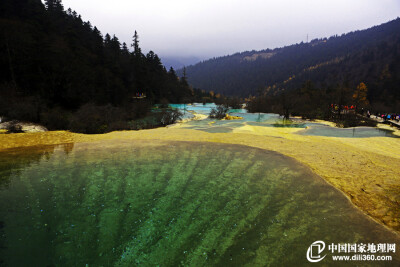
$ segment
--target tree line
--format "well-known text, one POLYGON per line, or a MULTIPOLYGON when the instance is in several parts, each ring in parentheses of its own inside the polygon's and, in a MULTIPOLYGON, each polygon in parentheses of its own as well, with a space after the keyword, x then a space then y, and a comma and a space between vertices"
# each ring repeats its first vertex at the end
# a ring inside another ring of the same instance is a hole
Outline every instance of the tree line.
POLYGON ((78 13, 70 9, 65 10, 61 0, 45 0, 44 4, 39 0, 1 0, 0 8, 0 115, 8 118, 43 123, 52 128, 68 128, 71 121, 71 114, 75 114, 82 107, 95 111, 89 107, 109 107, 108 109, 119 109, 119 113, 124 114, 131 119, 141 118, 147 115, 152 104, 164 101, 175 103, 190 102, 197 98, 196 91, 189 86, 185 77, 178 77, 174 69, 166 70, 157 54, 151 51, 144 55, 140 47, 139 34, 134 30, 131 44, 121 43, 117 36, 108 34, 102 35, 99 29, 88 21, 84 21, 78 13), (64 127, 56 121, 67 123, 64 127), (141 100, 136 99, 141 96, 141 100))
POLYGON ((192 85, 202 89, 210 90, 228 95, 235 95, 243 97, 262 95, 267 92, 271 96, 280 94, 301 88, 305 82, 312 81, 317 88, 333 88, 340 84, 346 83, 353 88, 363 81, 368 87, 368 98, 373 106, 385 109, 389 109, 393 112, 400 110, 400 92, 397 88, 400 83, 400 18, 366 30, 352 32, 339 36, 335 35, 328 38, 315 39, 308 43, 302 43, 281 48, 258 51, 250 51, 223 57, 211 59, 187 68, 188 81, 192 85))
POLYGON ((305 119, 318 119, 336 122, 337 125, 343 127, 366 126, 376 126, 376 122, 369 119, 367 115, 371 113, 371 105, 367 97, 368 93, 368 87, 362 82, 354 88, 353 88, 348 81, 328 87, 318 87, 311 81, 306 81, 300 88, 275 95, 264 94, 259 96, 248 99, 247 106, 248 111, 254 113, 258 112, 269 113, 274 113, 282 115, 286 120, 293 116, 299 116, 305 119))

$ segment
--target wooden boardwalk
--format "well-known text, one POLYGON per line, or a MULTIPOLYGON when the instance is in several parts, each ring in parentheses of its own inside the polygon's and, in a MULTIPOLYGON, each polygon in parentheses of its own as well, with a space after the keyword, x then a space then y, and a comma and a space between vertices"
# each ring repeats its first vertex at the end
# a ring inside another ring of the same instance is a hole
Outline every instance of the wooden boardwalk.
POLYGON ((392 126, 400 128, 400 122, 399 122, 392 120, 385 120, 381 118, 374 115, 371 115, 370 118, 380 123, 387 123, 391 125, 392 126))

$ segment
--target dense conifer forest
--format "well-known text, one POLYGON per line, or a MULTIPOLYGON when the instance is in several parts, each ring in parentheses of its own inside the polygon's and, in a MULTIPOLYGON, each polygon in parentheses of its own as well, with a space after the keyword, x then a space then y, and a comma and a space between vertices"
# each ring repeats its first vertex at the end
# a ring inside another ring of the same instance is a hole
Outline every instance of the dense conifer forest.
MULTIPOLYGON (((167 71, 156 54, 152 50, 145 55, 141 50, 139 34, 132 28, 132 44, 121 43, 116 35, 102 34, 99 29, 88 21, 84 21, 78 13, 70 9, 65 10, 61 0, 46 0, 44 4, 39 0, 1 0, 0 8, 0 115, 8 118, 42 123, 52 129, 71 128, 71 123, 83 119, 73 117, 81 109, 80 113, 93 119, 103 120, 101 124, 104 129, 110 126, 109 122, 132 120, 146 116, 152 104, 163 102, 177 103, 193 101, 200 91, 190 88, 185 77, 179 78, 172 68, 167 71), (105 114, 115 114, 104 122, 105 114), (97 113, 97 118, 93 118, 92 112, 97 113)), ((119 123, 119 127, 111 127, 110 130, 127 127, 119 123)))
MULTIPOLYGON (((250 51, 208 60, 186 68, 189 84, 202 89, 210 90, 227 95, 235 95, 243 97, 256 96, 280 97, 285 94, 288 100, 298 100, 300 94, 304 101, 311 101, 306 96, 312 92, 315 97, 312 104, 319 103, 320 95, 326 100, 318 106, 325 109, 324 103, 339 103, 338 95, 342 93, 344 102, 351 104, 352 100, 344 100, 344 98, 351 98, 358 85, 363 82, 368 88, 367 95, 368 102, 379 111, 390 110, 397 113, 400 108, 400 18, 369 29, 321 39, 315 39, 308 43, 302 43, 272 50, 250 51), (306 95, 300 92, 308 91, 306 95)), ((278 102, 277 97, 268 108, 271 110, 271 105, 278 102)), ((305 102, 308 106, 311 102, 305 102)))
POLYGON ((0 119, 41 123, 51 130, 65 129, 86 133, 98 133, 126 129, 141 129, 167 125, 176 121, 181 116, 177 112, 164 108, 154 111, 154 104, 159 103, 162 108, 167 103, 212 102, 238 108, 244 101, 238 97, 248 97, 248 110, 252 112, 275 112, 286 116, 295 115, 311 118, 331 119, 333 104, 340 108, 356 106, 359 111, 400 112, 400 18, 369 29, 279 48, 245 52, 208 60, 175 72, 173 68, 167 70, 153 51, 144 54, 140 46, 140 37, 132 25, 132 39, 130 44, 121 43, 117 36, 108 33, 102 34, 98 28, 82 18, 78 13, 70 9, 66 10, 60 0, 2 0, 0 6, 0 119), (233 96, 227 100, 224 95, 233 96))

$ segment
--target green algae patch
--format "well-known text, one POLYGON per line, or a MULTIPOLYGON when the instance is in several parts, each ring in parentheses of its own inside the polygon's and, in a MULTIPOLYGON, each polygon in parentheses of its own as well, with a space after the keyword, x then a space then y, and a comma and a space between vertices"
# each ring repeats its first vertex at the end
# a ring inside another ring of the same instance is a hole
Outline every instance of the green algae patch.
MULTIPOLYGON (((308 248, 315 240, 324 240, 326 244, 335 243, 398 243, 398 237, 382 226, 369 219, 351 205, 343 195, 304 166, 291 159, 274 152, 237 145, 190 142, 166 142, 154 140, 113 140, 105 141, 21 149, 4 150, 0 155, 0 178, 7 177, 0 189, 1 247, 0 254, 5 266, 139 266, 224 266, 228 265, 245 266, 307 266, 306 253, 308 248)), ((399 264, 398 254, 394 256, 390 264, 399 264)), ((324 264, 333 264, 327 257, 324 264)))

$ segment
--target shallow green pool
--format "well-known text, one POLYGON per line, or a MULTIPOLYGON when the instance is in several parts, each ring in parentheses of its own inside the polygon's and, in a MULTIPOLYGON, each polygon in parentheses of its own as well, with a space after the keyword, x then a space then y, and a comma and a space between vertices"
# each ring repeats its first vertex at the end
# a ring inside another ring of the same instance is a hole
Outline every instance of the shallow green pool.
POLYGON ((385 129, 381 129, 372 127, 363 127, 341 128, 336 128, 328 126, 320 125, 314 125, 302 131, 298 132, 298 134, 307 135, 321 136, 334 137, 355 138, 378 137, 384 137, 399 138, 399 136, 394 135, 393 132, 385 129))
MULTIPOLYGON (((327 244, 343 242, 348 243, 400 243, 396 236, 368 218, 352 206, 344 196, 306 168, 295 161, 275 153, 237 145, 179 142, 169 143, 153 141, 147 143, 127 141, 104 141, 97 143, 42 147, 20 150, 12 150, 0 153, 0 213, 1 241, 0 258, 4 266, 216 266, 305 266, 309 264, 306 259, 307 248, 315 241, 322 240, 327 244)), ((389 266, 399 266, 400 260, 385 263, 389 266)), ((332 265, 329 254, 323 263, 332 265)))
MULTIPOLYGON (((269 113, 247 113, 247 111, 243 109, 236 110, 232 109, 229 112, 230 115, 242 117, 242 120, 229 121, 212 119, 207 119, 199 121, 190 121, 184 125, 184 128, 193 129, 213 133, 229 133, 234 131, 234 129, 248 125, 261 127, 298 128, 303 128, 305 129, 298 134, 305 135, 333 137, 356 138, 379 137, 385 137, 398 138, 399 136, 394 135, 392 131, 369 127, 337 128, 328 126, 318 123, 296 119, 288 121, 283 120, 283 118, 277 114, 269 113)), ((184 118, 193 118, 193 114, 185 111, 193 111, 193 112, 205 115, 209 115, 212 108, 217 106, 213 103, 202 104, 196 103, 192 105, 178 104, 171 104, 170 106, 178 109, 184 113, 184 118)))

